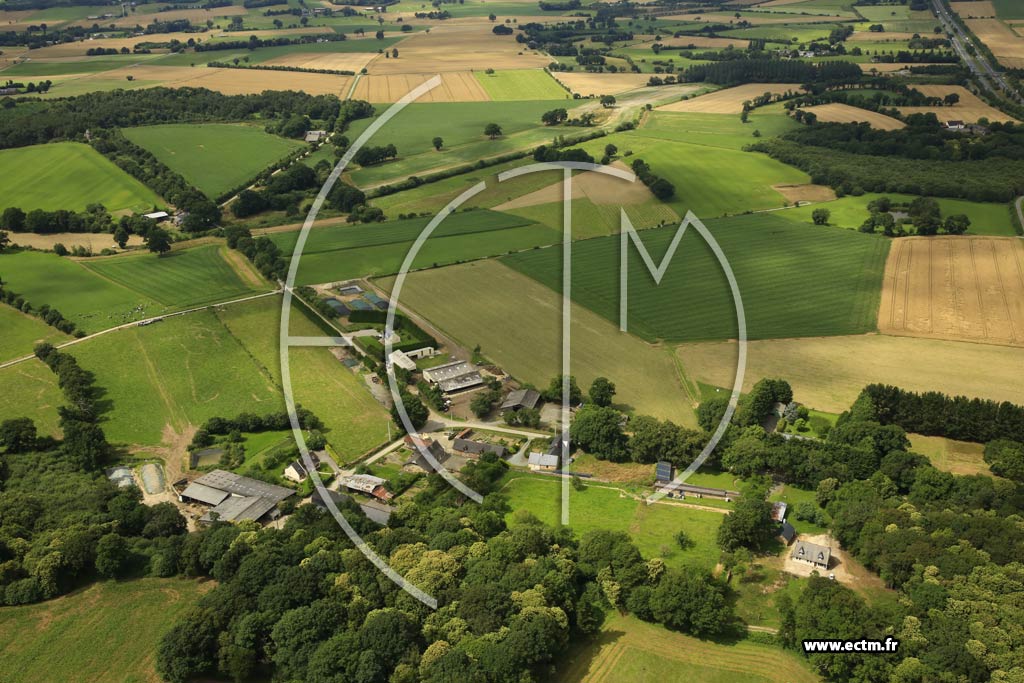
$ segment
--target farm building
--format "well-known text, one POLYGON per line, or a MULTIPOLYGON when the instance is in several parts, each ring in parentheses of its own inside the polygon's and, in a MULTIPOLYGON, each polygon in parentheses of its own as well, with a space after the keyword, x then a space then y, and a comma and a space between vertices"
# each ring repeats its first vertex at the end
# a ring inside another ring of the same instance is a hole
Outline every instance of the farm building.
POLYGON ((352 491, 363 493, 378 499, 386 501, 391 499, 393 495, 386 487, 387 481, 382 478, 365 474, 354 474, 340 479, 341 485, 352 491))
POLYGON ((311 130, 306 132, 304 139, 305 142, 318 142, 322 139, 326 137, 327 132, 323 130, 311 130))
POLYGON ((961 120, 950 120, 945 123, 946 130, 957 130, 955 131, 963 130, 966 126, 965 122, 961 120))
POLYGON ((332 297, 324 300, 327 306, 329 306, 337 315, 339 317, 347 316, 350 312, 349 308, 340 301, 332 297))
POLYGON ((443 465, 449 456, 440 443, 432 439, 425 439, 407 434, 405 438, 405 444, 413 450, 413 456, 404 463, 402 469, 409 472, 420 473, 427 473, 434 471, 434 467, 424 454, 424 450, 428 452, 438 464, 443 465))
POLYGON ((822 569, 828 569, 831 556, 831 548, 804 541, 797 541, 791 554, 792 559, 803 561, 822 569))
POLYGON ((342 295, 346 296, 359 294, 363 292, 362 288, 357 285, 342 285, 337 287, 337 291, 342 295))
POLYGON ((144 213, 144 217, 151 219, 155 221, 160 222, 169 218, 169 214, 164 211, 157 211, 145 214, 144 213))
POLYGON ((505 414, 509 412, 515 412, 522 409, 534 409, 541 398, 539 392, 533 389, 519 389, 509 393, 499 408, 501 414, 505 414))
POLYGON ((528 466, 530 470, 539 471, 553 471, 559 469, 560 459, 557 454, 549 453, 540 453, 534 452, 529 455, 528 466))
POLYGON ((776 502, 772 504, 771 518, 777 522, 784 522, 787 514, 788 506, 785 502, 776 502))
POLYGON ((794 527, 789 522, 783 522, 780 526, 778 536, 783 540, 786 545, 788 545, 796 538, 796 532, 794 527))
MULTIPOLYGON (((381 525, 386 525, 390 519, 392 508, 387 504, 374 500, 361 500, 356 502, 365 516, 372 521, 381 525)), ((351 497, 346 494, 331 490, 325 490, 337 508, 344 500, 351 500, 351 497)), ((319 489, 315 489, 311 497, 311 503, 322 510, 330 510, 321 495, 319 489)))
POLYGON ((656 482, 663 483, 667 483, 672 481, 674 477, 674 468, 673 464, 667 461, 658 461, 656 464, 656 482))
POLYGON ((729 501, 740 496, 739 492, 721 489, 697 486, 684 483, 679 483, 671 482, 660 487, 660 491, 665 493, 670 497, 684 498, 688 495, 700 498, 708 497, 721 499, 729 501))
POLYGON ((423 371, 424 378, 428 381, 439 386, 444 393, 452 393, 482 384, 483 380, 477 368, 467 361, 457 360, 428 369, 423 371))
POLYGON ((404 352, 400 350, 394 350, 388 357, 390 364, 408 371, 414 371, 416 368, 416 362, 404 352))
POLYGON ((507 453, 505 446, 472 440, 464 438, 457 438, 453 440, 452 450, 474 456, 478 456, 486 452, 494 453, 496 455, 503 458, 507 453))
POLYGON ((278 517, 277 504, 295 493, 291 489, 267 483, 222 470, 214 470, 190 483, 179 495, 180 502, 193 502, 213 506, 200 518, 199 522, 208 523, 217 520, 230 522, 248 520, 259 520, 278 517))

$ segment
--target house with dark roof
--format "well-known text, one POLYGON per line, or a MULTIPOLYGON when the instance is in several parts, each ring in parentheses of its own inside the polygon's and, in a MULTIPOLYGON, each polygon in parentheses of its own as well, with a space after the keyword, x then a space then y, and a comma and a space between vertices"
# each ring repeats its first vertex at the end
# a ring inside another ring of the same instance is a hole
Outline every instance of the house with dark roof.
POLYGON ((789 545, 796 537, 796 532, 794 527, 789 522, 782 522, 779 528, 778 536, 783 540, 786 545, 789 545))
POLYGON ((829 547, 798 540, 794 546, 790 558, 811 564, 816 567, 824 570, 828 569, 831 557, 831 548, 829 547))
POLYGON ((416 437, 406 436, 406 443, 412 447, 412 457, 404 463, 402 469, 407 472, 418 473, 429 473, 435 471, 432 464, 423 453, 424 448, 436 460, 438 464, 443 465, 449 459, 449 453, 436 441, 432 439, 421 439, 416 437))
POLYGON ((478 457, 484 453, 493 453, 501 458, 505 457, 507 453, 506 447, 502 445, 483 442, 458 437, 453 440, 452 449, 457 452, 478 457))
POLYGON ((540 400, 540 393, 533 389, 519 389, 511 392, 506 396, 499 409, 501 414, 505 414, 509 412, 515 412, 522 409, 534 409, 540 400))

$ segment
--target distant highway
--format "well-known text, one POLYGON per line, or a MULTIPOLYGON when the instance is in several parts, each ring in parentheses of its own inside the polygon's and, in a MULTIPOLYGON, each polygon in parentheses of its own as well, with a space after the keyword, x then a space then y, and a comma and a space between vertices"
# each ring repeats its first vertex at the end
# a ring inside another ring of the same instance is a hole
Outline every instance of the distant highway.
POLYGON ((932 0, 932 6, 946 33, 951 36, 951 42, 962 60, 968 67, 984 89, 994 93, 1001 91, 1005 95, 1016 101, 1021 102, 1021 97, 1010 85, 1003 74, 992 66, 985 55, 976 49, 973 57, 966 47, 971 44, 971 39, 953 19, 950 12, 941 0, 932 0), (998 87, 993 88, 993 81, 998 87))

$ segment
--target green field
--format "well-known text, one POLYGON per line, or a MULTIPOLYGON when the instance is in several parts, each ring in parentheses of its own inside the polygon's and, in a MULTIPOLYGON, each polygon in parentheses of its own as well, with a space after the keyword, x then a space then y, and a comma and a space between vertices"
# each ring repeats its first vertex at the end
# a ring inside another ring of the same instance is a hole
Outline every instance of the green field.
MULTIPOLYGON (((890 243, 881 237, 834 229, 816 229, 768 213, 705 221, 706 225, 720 245, 735 274, 744 305, 750 339, 855 334, 875 329, 883 268, 890 243)), ((661 339, 675 342, 735 338, 737 334, 733 301, 724 274, 709 248, 695 230, 687 230, 659 287, 655 283, 634 248, 630 249, 628 285, 629 299, 629 331, 651 341, 661 339)), ((607 237, 577 242, 573 249, 573 299, 614 323, 619 322, 619 238, 607 237)), ((562 273, 561 247, 512 254, 501 261, 559 292, 562 273)), ((639 233, 655 263, 659 263, 678 226, 668 226, 639 233)))
POLYGON ((479 71, 475 71, 475 76, 493 101, 539 100, 572 100, 572 96, 546 72, 542 70, 502 70, 489 74, 479 71))
MULTIPOLYGON (((849 196, 833 201, 789 209, 777 215, 808 224, 813 224, 812 213, 816 208, 825 208, 831 212, 829 224, 844 228, 857 229, 869 216, 868 203, 882 196, 887 196, 896 202, 903 203, 912 201, 915 197, 910 195, 890 194, 885 195, 868 193, 859 197, 849 196)), ((943 217, 951 215, 962 214, 967 215, 971 222, 968 234, 1003 236, 1015 236, 1010 204, 1005 204, 972 202, 964 200, 937 198, 943 217)))
POLYGON ((82 261, 73 261, 50 253, 25 251, 0 255, 0 276, 10 289, 20 294, 37 308, 45 304, 57 309, 66 317, 90 333, 158 312, 158 304, 140 293, 101 277, 86 267, 82 261))
POLYGON ((178 618, 195 604, 206 588, 196 580, 176 579, 141 579, 132 581, 99 583, 60 598, 35 605, 0 608, 0 669, 5 683, 49 683, 60 680, 81 683, 148 683, 159 680, 154 668, 155 654, 160 638, 178 618))
POLYGON ((801 125, 781 111, 770 112, 763 109, 752 112, 748 123, 743 123, 738 116, 729 114, 713 114, 681 112, 655 111, 645 118, 643 126, 635 131, 634 136, 681 142, 738 150, 756 141, 753 131, 759 131, 763 137, 775 137, 797 128, 801 125))
POLYGON ((123 129, 125 136, 134 143, 150 151, 162 162, 210 197, 216 197, 249 181, 269 165, 285 157, 306 143, 266 133, 261 127, 239 124, 170 124, 123 129))
POLYGON ((53 373, 41 361, 31 360, 0 369, 0 411, 4 419, 20 417, 29 417, 34 420, 40 435, 59 436, 57 407, 64 404, 65 400, 56 383, 53 373))
MULTIPOLYGON (((297 284, 321 283, 354 277, 397 273, 414 241, 428 223, 430 218, 417 218, 381 224, 336 226, 314 229, 310 234, 302 254, 297 284)), ((486 211, 457 213, 444 220, 424 244, 413 264, 414 269, 497 255, 541 245, 551 244, 560 240, 560 235, 552 229, 515 216, 486 211)), ((297 232, 271 234, 272 238, 289 256, 294 248, 297 232)))
POLYGON ((1024 7, 1016 0, 991 0, 996 10, 997 16, 1001 19, 1024 19, 1024 7))
MULTIPOLYGON (((691 210, 703 220, 714 217, 786 206, 786 199, 774 189, 773 185, 810 183, 810 177, 802 171, 778 162, 763 154, 677 141, 664 138, 644 137, 631 133, 618 133, 579 145, 596 158, 602 157, 605 144, 616 144, 620 154, 633 153, 623 159, 627 164, 638 158, 649 164, 653 173, 673 183, 677 192, 667 203, 681 215, 691 210)), ((677 131, 671 134, 684 135, 685 131, 677 131)))
MULTIPOLYGON (((721 513, 666 504, 649 505, 621 494, 619 490, 592 485, 582 491, 570 490, 570 525, 579 537, 592 530, 603 529, 628 533, 645 558, 660 557, 672 566, 689 565, 711 570, 717 562, 719 551, 716 541, 717 529, 724 517, 721 513), (681 550, 673 537, 681 529, 694 541, 692 547, 681 550)), ((545 476, 522 476, 510 480, 500 492, 508 497, 511 510, 528 509, 546 524, 557 526, 561 517, 561 479, 545 476)))
MULTIPOLYGON (((550 99, 539 101, 416 103, 410 105, 392 119, 368 144, 372 145, 395 144, 399 155, 397 160, 353 171, 350 178, 359 186, 374 186, 418 174, 422 175, 434 168, 454 166, 549 142, 557 135, 579 134, 580 129, 563 126, 542 127, 539 119, 544 112, 559 107, 570 109, 582 102, 569 100, 554 103, 550 99), (503 136, 492 140, 482 133, 487 123, 498 123, 502 128, 503 136), (442 151, 435 151, 431 142, 436 135, 444 140, 442 151)), ((345 134, 354 141, 374 119, 362 119, 352 123, 345 134)), ((543 72, 531 72, 549 79, 543 72)))
POLYGON ((226 246, 205 245, 186 249, 171 251, 160 257, 150 254, 133 254, 82 262, 86 267, 105 279, 134 290, 170 310, 199 306, 252 294, 260 290, 244 281, 225 259, 226 246))
POLYGON ((90 204, 99 203, 112 212, 140 212, 152 210, 153 206, 162 206, 163 202, 154 192, 119 168, 86 144, 69 142, 59 142, 0 151, 0 176, 4 181, 0 188, 0 207, 19 207, 25 211, 42 208, 50 211, 58 209, 81 210, 90 204))
MULTIPOLYGON (((561 299, 554 291, 493 259, 413 273, 407 279, 398 302, 421 315, 468 349, 480 344, 483 355, 520 380, 543 387, 561 371, 561 299)), ((582 306, 573 306, 571 372, 585 388, 597 375, 611 378, 617 386, 616 406, 623 410, 656 416, 690 426, 696 425, 692 408, 695 397, 687 393, 670 350, 649 345, 632 335, 619 333, 617 327, 582 306)), ((380 283, 390 289, 390 278, 380 283)))
POLYGON ((0 304, 0 329, 3 333, 0 337, 0 362, 32 353, 34 345, 41 342, 59 343, 70 338, 55 328, 48 325, 35 316, 23 313, 6 304, 0 304))

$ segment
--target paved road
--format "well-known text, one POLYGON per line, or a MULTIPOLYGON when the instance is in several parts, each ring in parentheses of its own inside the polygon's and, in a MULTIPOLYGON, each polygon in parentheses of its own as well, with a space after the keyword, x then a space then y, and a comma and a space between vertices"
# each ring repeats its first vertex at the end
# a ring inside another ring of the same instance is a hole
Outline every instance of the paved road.
MULTIPOLYGON (((145 323, 156 321, 214 308, 245 302, 280 294, 280 289, 237 299, 174 312, 126 323, 56 345, 56 349, 62 349, 115 331, 139 326, 145 323)), ((0 363, 0 369, 15 365, 36 358, 33 354, 0 363)))
POLYGON ((1022 98, 1009 84, 1002 73, 993 67, 982 53, 976 50, 974 56, 970 55, 965 46, 971 45, 971 39, 961 27, 953 19, 950 12, 940 0, 932 0, 933 9, 943 26, 946 33, 952 36, 951 40, 955 49, 965 63, 985 89, 991 92, 996 92, 991 83, 997 84, 999 89, 1007 96, 1019 102, 1022 98))

